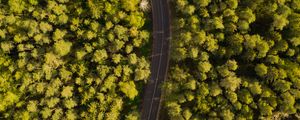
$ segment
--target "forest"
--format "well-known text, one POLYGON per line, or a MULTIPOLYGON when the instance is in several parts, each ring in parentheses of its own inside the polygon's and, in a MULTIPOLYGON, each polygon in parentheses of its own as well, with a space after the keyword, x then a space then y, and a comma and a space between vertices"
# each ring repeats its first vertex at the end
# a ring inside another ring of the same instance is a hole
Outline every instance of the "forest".
POLYGON ((149 12, 145 9, 140 7, 140 0, 0 0, 0 115, 0 119, 11 120, 36 120, 47 119, 58 120, 62 119, 71 120, 79 119, 86 120, 115 120, 119 119, 128 120, 139 120, 139 116, 138 107, 141 101, 142 86, 145 84, 150 74, 149 53, 148 46, 151 35, 150 28, 151 22, 148 17, 149 12))
POLYGON ((173 23, 173 32, 171 62, 168 79, 164 86, 165 96, 164 107, 170 120, 200 120, 204 119, 219 120, 254 120, 300 119, 300 0, 172 0, 171 7, 174 18, 173 23))
MULTIPOLYGON (((140 120, 140 110, 144 87, 149 80, 151 74, 150 67, 152 30, 151 9, 144 0, 0 0, 0 120, 38 120, 45 119, 58 120, 62 119, 71 120, 140 120)), ((161 111, 167 120, 256 120, 300 119, 300 0, 169 0, 172 17, 172 33, 170 63, 167 80, 162 84, 163 98, 161 111)))

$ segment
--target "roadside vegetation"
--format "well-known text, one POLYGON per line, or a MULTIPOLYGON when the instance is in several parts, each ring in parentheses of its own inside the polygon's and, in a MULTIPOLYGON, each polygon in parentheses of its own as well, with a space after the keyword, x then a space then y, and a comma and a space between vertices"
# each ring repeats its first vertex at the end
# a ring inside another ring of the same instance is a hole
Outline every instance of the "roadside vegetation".
POLYGON ((171 61, 171 65, 167 82, 164 84, 165 98, 164 106, 167 111, 169 119, 174 120, 189 120, 212 119, 235 120, 258 119, 268 120, 269 119, 279 119, 289 117, 293 119, 300 119, 300 10, 300 0, 172 0, 173 14, 175 17, 173 24, 173 33, 171 61))
POLYGON ((49 119, 57 120, 62 119, 66 119, 70 120, 79 119, 118 120, 116 119, 139 120, 138 106, 140 103, 142 87, 150 75, 150 66, 147 56, 149 47, 150 31, 146 24, 150 24, 148 17, 149 15, 145 11, 149 10, 148 2, 144 0, 141 5, 139 0, 0 0, 0 115, 0 119, 19 119, 26 120, 49 119), (143 51, 139 52, 141 48, 143 51))

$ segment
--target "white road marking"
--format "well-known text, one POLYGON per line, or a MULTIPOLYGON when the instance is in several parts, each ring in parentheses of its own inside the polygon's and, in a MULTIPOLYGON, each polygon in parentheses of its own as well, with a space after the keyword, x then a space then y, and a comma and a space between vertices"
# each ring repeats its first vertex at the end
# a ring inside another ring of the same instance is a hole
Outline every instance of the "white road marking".
MULTIPOLYGON (((160 55, 158 70, 155 81, 154 92, 153 92, 150 106, 150 110, 148 114, 148 118, 146 119, 150 120, 151 112, 152 114, 153 99, 155 95, 157 86, 158 77, 160 72, 161 62, 162 56, 160 55)), ((162 46, 160 50, 160 53, 162 53, 163 48, 164 44, 163 46, 164 38, 164 34, 162 34, 162 41, 161 39, 162 46)), ((162 30, 164 30, 164 23, 163 23, 164 21, 163 14, 161 14, 162 30)), ((161 7, 162 9, 161 5, 162 7, 162 0, 160 0, 160 6, 159 8, 162 13, 163 13, 161 7)), ((157 110, 156 112, 158 112, 157 110)))

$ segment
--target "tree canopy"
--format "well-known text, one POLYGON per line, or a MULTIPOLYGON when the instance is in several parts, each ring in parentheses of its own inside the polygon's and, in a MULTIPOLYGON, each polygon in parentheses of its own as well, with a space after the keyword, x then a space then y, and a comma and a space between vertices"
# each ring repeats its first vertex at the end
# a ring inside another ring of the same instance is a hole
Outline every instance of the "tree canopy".
MULTIPOLYGON (((141 100, 141 91, 150 74, 150 68, 148 54, 139 52, 143 49, 148 49, 150 33, 149 13, 139 6, 142 1, 138 0, 88 0, 84 1, 72 0, 0 0, 0 115, 0 119, 22 119, 26 120, 49 119, 57 120, 62 119, 72 120, 81 119, 118 120, 116 119, 139 120, 138 106, 141 100)), ((144 7, 148 5, 144 3, 144 7)))
POLYGON ((299 25, 300 21, 299 0, 173 0, 171 3, 174 17, 172 25, 171 60, 168 79, 163 88, 168 96, 165 96, 164 107, 168 114, 168 118, 172 120, 185 120, 214 119, 234 120, 255 119, 283 119, 287 117, 291 119, 300 119, 299 96, 300 65, 299 60, 300 52, 299 41, 300 29, 299 25))

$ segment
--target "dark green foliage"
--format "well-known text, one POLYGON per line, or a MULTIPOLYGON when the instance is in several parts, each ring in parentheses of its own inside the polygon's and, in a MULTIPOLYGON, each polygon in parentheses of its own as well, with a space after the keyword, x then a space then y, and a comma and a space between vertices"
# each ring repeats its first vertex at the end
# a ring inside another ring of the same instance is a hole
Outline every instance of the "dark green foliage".
POLYGON ((288 116, 294 119, 299 118, 300 109, 299 105, 300 75, 300 50, 299 46, 300 28, 300 0, 173 0, 174 10, 173 32, 171 66, 169 73, 169 79, 166 84, 165 91, 173 97, 166 97, 165 103, 169 118, 173 120, 184 119, 198 120, 199 119, 222 119, 226 120, 259 119, 280 119, 288 116))

